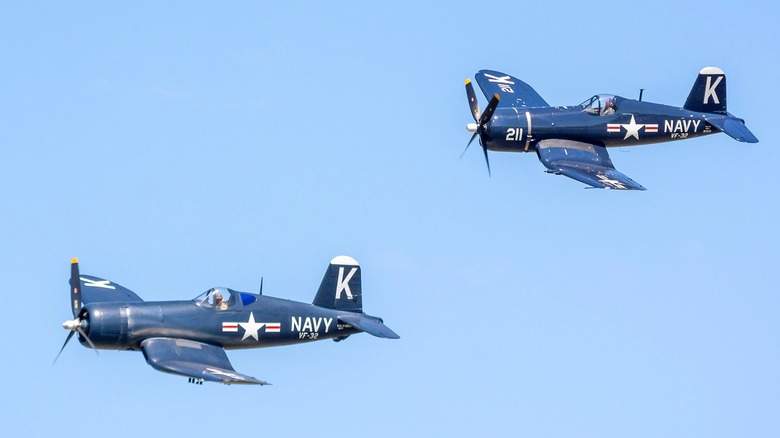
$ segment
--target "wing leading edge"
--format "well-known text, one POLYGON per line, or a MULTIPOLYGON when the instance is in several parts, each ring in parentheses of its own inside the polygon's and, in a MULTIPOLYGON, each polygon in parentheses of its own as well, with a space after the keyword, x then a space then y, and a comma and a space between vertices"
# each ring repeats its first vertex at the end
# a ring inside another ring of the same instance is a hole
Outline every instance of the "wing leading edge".
POLYGON ((646 190, 645 188, 628 177, 615 169, 605 147, 576 141, 555 139, 540 141, 537 145, 540 160, 550 173, 560 174, 596 188, 623 190, 646 190))
POLYGON ((487 99, 490 100, 494 94, 499 94, 500 98, 499 107, 504 106, 509 106, 517 108, 534 107, 549 107, 550 105, 528 84, 518 79, 506 74, 500 72, 489 70, 480 70, 475 76, 476 81, 487 99))
POLYGON ((141 347, 148 364, 159 371, 226 384, 249 384, 266 385, 270 383, 236 372, 233 368, 223 348, 189 340, 170 338, 151 338, 141 342, 141 347))

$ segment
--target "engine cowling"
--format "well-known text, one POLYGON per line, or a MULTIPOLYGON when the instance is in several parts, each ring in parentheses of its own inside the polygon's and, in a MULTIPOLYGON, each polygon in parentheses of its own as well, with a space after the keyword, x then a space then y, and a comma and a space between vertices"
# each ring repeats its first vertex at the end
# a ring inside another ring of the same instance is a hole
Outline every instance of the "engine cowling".
MULTIPOLYGON (((120 349, 124 347, 127 341, 128 327, 128 317, 129 311, 127 306, 120 306, 115 304, 105 303, 96 303, 85 306, 82 320, 86 322, 86 326, 85 331, 97 348, 110 349, 120 349)), ((83 344, 87 341, 80 335, 78 340, 83 344)))

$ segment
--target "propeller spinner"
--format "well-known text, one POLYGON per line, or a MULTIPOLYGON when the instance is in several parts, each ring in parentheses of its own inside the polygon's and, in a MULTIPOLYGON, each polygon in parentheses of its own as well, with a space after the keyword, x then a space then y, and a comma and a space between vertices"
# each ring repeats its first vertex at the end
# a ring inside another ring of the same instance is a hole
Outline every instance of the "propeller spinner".
POLYGON ((483 151, 489 174, 491 173, 486 144, 486 139, 483 139, 488 128, 488 124, 499 102, 500 98, 498 94, 494 94, 487 107, 484 112, 480 114, 479 105, 470 78, 465 81, 466 92, 469 104, 472 115, 476 123, 468 123, 466 127, 467 131, 474 133, 466 147, 461 155, 461 158, 468 149, 470 145, 477 136, 479 136, 479 141, 483 151))

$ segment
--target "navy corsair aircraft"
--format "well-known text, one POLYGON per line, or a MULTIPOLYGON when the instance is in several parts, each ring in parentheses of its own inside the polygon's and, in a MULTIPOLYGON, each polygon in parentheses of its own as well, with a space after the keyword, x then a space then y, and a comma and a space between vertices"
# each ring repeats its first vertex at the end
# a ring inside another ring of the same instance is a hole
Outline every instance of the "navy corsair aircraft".
POLYGON ((489 104, 481 115, 471 81, 467 79, 465 84, 471 112, 475 122, 467 124, 467 130, 474 133, 465 150, 478 135, 489 171, 488 150, 512 152, 535 152, 548 173, 567 176, 595 188, 637 190, 646 190, 642 186, 615 169, 607 152, 607 147, 641 145, 690 138, 722 132, 741 142, 755 143, 759 140, 748 130, 744 121, 727 112, 726 99, 726 79, 723 71, 715 67, 707 67, 701 70, 685 103, 682 108, 647 102, 635 100, 613 95, 594 95, 577 106, 551 106, 530 86, 521 80, 497 71, 483 70, 474 75, 489 104))
POLYGON ((141 351, 149 365, 160 371, 188 377, 190 383, 202 384, 205 380, 227 384, 268 384, 264 381, 236 372, 228 360, 225 350, 276 346, 330 339, 341 341, 353 334, 364 332, 382 338, 399 339, 398 335, 384 325, 382 319, 364 314, 362 309, 361 270, 357 262, 349 256, 338 256, 331 261, 312 304, 296 302, 262 295, 262 283, 259 295, 223 288, 212 288, 192 300, 146 302, 129 290, 108 280, 79 273, 78 259, 73 258, 71 266, 71 305, 74 318, 63 323, 63 327, 70 331, 57 357, 76 333, 80 342, 96 350, 105 349, 141 351))

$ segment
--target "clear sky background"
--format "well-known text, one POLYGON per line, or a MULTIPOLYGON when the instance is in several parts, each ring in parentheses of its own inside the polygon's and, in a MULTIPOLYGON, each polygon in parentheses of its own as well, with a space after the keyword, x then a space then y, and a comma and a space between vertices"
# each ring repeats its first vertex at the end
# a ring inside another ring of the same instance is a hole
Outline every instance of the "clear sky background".
POLYGON ((0 365, 0 419, 3 435, 220 436, 769 436, 778 434, 780 342, 778 163, 778 5, 774 2, 453 2, 289 2, 271 5, 246 2, 5 2, 0 8, 0 245, 5 312, 0 365), (345 341, 228 353, 236 370, 274 383, 267 387, 197 385, 150 369, 139 352, 104 351, 100 356, 72 341, 55 366, 51 364, 67 333, 69 260, 79 256, 82 272, 111 279, 149 300, 188 299, 215 285, 256 292, 263 275, 266 295, 311 302, 330 258, 345 253, 363 266, 364 307, 402 336, 397 342, 360 334, 345 341), (701 67, 718 66, 727 73, 729 111, 744 119, 761 143, 743 145, 722 134, 692 140, 610 151, 616 167, 648 189, 645 193, 586 190, 574 180, 546 174, 534 154, 491 153, 493 176, 489 178, 478 145, 458 159, 470 136, 464 127, 471 119, 462 82, 482 68, 504 71, 528 82, 552 105, 576 104, 598 92, 633 97, 645 87, 645 100, 682 106, 701 67))

